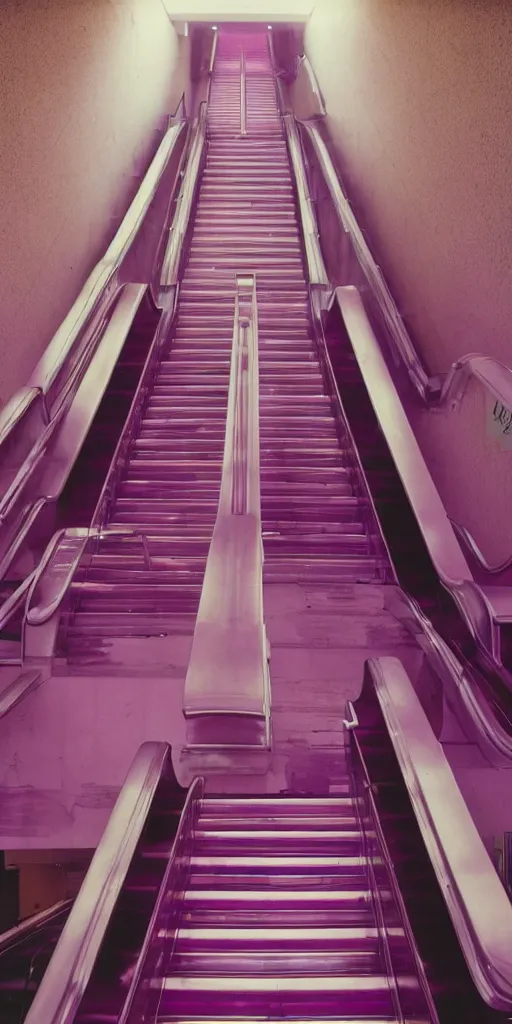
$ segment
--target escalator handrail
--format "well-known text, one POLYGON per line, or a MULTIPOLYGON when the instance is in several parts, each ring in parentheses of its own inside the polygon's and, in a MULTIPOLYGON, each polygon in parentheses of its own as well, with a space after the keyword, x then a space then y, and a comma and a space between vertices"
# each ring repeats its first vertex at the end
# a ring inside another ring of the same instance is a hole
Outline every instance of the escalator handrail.
POLYGON ((317 124, 313 121, 304 121, 299 123, 310 137, 322 174, 331 196, 335 210, 343 230, 350 236, 355 252, 372 292, 375 296, 395 349, 404 363, 411 379, 422 398, 426 403, 430 394, 430 378, 414 346, 380 268, 377 264, 362 232, 343 188, 330 154, 317 124))
POLYGON ((89 276, 74 304, 44 353, 29 381, 29 385, 40 386, 45 394, 65 362, 76 340, 89 322, 100 301, 110 288, 117 290, 116 273, 121 267, 142 225, 173 151, 187 124, 185 120, 173 124, 167 131, 154 157, 139 189, 105 254, 89 276))
MULTIPOLYGON (((64 369, 71 352, 86 343, 89 334, 97 332, 99 323, 106 316, 124 283, 121 278, 122 268, 151 205, 164 172, 177 143, 188 122, 180 121, 169 128, 164 137, 137 193, 105 254, 90 274, 73 305, 43 354, 32 374, 27 386, 17 391, 0 413, 0 456, 4 445, 11 441, 15 430, 22 429, 27 416, 38 402, 43 404, 42 422, 48 424, 54 419, 56 402, 49 398, 52 385, 64 369)), ((59 390, 67 392, 75 377, 74 366, 59 390)), ((85 368, 80 364, 80 375, 85 368)))
POLYGON ((512 554, 498 563, 491 564, 487 561, 476 540, 468 528, 450 517, 450 520, 457 535, 464 545, 468 550, 478 566, 486 576, 498 576, 505 573, 512 568, 512 554))
MULTIPOLYGON (((512 735, 503 728, 501 723, 490 709, 489 704, 473 674, 475 670, 460 661, 438 633, 415 599, 398 587, 388 593, 387 606, 394 616, 417 638, 436 674, 458 699, 476 732, 476 741, 485 757, 492 763, 512 765, 512 735)), ((447 697, 449 704, 452 698, 449 691, 447 697)))
POLYGON ((389 447, 405 490, 408 496, 439 577, 451 587, 473 578, 462 551, 418 444, 370 323, 359 291, 353 286, 343 286, 336 289, 336 297, 355 357, 382 431, 389 447))
POLYGON ((402 663, 396 658, 369 659, 361 697, 356 705, 365 700, 365 689, 371 686, 375 691, 421 833, 469 970, 478 992, 487 1005, 508 1013, 512 1012, 512 906, 467 807, 441 746, 436 739, 402 663))
POLYGON ((512 414, 512 370, 493 356, 482 353, 469 353, 454 362, 450 370, 444 377, 438 402, 438 406, 448 406, 453 410, 458 409, 466 392, 469 381, 472 377, 485 387, 495 400, 496 405, 501 405, 506 410, 512 414))
MULTIPOLYGON (((165 871, 162 878, 149 924, 131 979, 129 989, 121 1012, 116 1024, 129 1024, 134 1002, 140 990, 147 958, 165 908, 165 915, 173 922, 176 935, 180 911, 178 903, 185 888, 186 877, 190 870, 190 852, 187 860, 184 850, 188 842, 194 838, 194 833, 204 794, 205 784, 203 776, 196 776, 190 786, 181 814, 177 831, 173 841, 165 871), (169 900, 172 878, 178 885, 177 899, 169 900)), ((170 929, 166 927, 165 931, 168 939, 170 929)), ((52 1022, 52 1024, 62 1024, 59 1022, 52 1022)))
POLYGON ((63 528, 55 533, 48 544, 37 568, 32 574, 26 606, 26 624, 34 626, 44 625, 57 611, 67 595, 70 584, 89 543, 107 538, 135 538, 140 540, 145 554, 147 550, 147 540, 146 536, 128 526, 112 525, 100 529, 93 526, 85 527, 63 528), (71 556, 64 576, 61 567, 55 585, 52 587, 51 570, 52 559, 62 556, 62 550, 65 545, 71 548, 71 556), (43 590, 40 596, 41 603, 36 602, 38 588, 43 590))
POLYGON ((273 31, 269 30, 268 35, 269 52, 274 73, 279 109, 282 115, 287 112, 282 83, 282 74, 277 63, 275 55, 274 36, 273 31))
POLYGON ((64 899, 41 911, 24 919, 18 924, 6 931, 0 934, 0 954, 24 940, 32 931, 43 927, 59 916, 72 905, 73 899, 64 899))
POLYGON ((160 289, 176 288, 179 280, 179 275, 183 254, 183 246, 189 223, 199 179, 201 165, 203 158, 206 139, 206 113, 207 105, 204 100, 200 105, 190 151, 177 202, 177 209, 170 228, 169 237, 164 256, 160 273, 160 289))
POLYGON ((11 620, 21 608, 24 604, 29 590, 35 577, 37 570, 34 569, 12 592, 0 605, 0 632, 5 630, 11 620))
POLYGON ((316 98, 319 106, 319 110, 318 114, 323 117, 327 112, 324 98, 316 74, 306 53, 302 53, 298 58, 296 72, 296 78, 299 73, 301 67, 304 67, 313 94, 316 98))
POLYGON ((36 402, 41 402, 43 397, 41 388, 36 386, 31 386, 27 385, 17 390, 14 394, 5 404, 0 412, 0 451, 5 442, 7 441, 20 422, 24 420, 29 409, 32 409, 36 402))
POLYGON ((37 688, 43 680, 42 672, 37 669, 32 669, 21 673, 13 681, 4 688, 0 694, 0 719, 6 716, 37 688))
POLYGON ((50 493, 32 492, 31 499, 22 511, 20 525, 2 559, 2 571, 1 578, 14 559, 37 514, 45 504, 56 501, 60 495, 65 473, 69 474, 74 464, 83 439, 81 435, 88 427, 92 421, 110 374, 105 371, 102 385, 95 379, 89 384, 90 400, 84 400, 84 391, 88 385, 88 376, 95 375, 96 361, 104 361, 122 346, 146 291, 146 285, 126 284, 119 289, 116 304, 109 321, 102 331, 102 338, 80 363, 61 392, 62 398, 59 407, 26 456, 16 475, 0 500, 0 524, 7 521, 20 502, 28 497, 25 491, 30 491, 30 478, 45 458, 50 444, 54 442, 59 431, 66 432, 69 428, 67 417, 73 417, 76 399, 78 406, 78 418, 69 431, 74 440, 74 445, 65 444, 66 454, 65 460, 60 456, 57 460, 61 486, 50 493))
POLYGON ((312 208, 312 204, 302 156, 300 139, 295 119, 292 114, 286 113, 282 115, 290 157, 296 182, 300 214, 302 223, 308 270, 309 282, 311 286, 328 289, 329 281, 321 249, 316 220, 312 208))
POLYGON ((115 906, 146 823, 159 782, 168 771, 173 772, 170 746, 164 742, 145 742, 140 747, 131 765, 106 827, 32 1005, 25 1019, 25 1024, 71 1024, 89 981, 115 906))
POLYGON ((390 451, 436 572, 443 586, 450 592, 475 640, 490 656, 495 664, 501 667, 499 623, 512 621, 512 591, 507 588, 482 586, 475 581, 414 434, 368 317, 359 290, 353 286, 344 286, 336 288, 336 297, 358 366, 382 432, 390 451))
MULTIPOLYGON (((378 787, 371 780, 358 737, 357 730, 360 724, 357 713, 352 702, 347 701, 347 711, 350 718, 342 723, 349 734, 349 747, 358 764, 351 763, 351 771, 357 799, 356 807, 359 829, 364 838, 366 848, 365 853, 370 871, 371 889, 380 918, 379 927, 383 940, 383 948, 386 953, 387 967, 394 990, 398 995, 396 973, 394 969, 394 960, 387 933, 390 917, 382 909, 380 888, 388 884, 391 890, 405 937, 409 946, 416 971, 416 975, 424 997, 429 1015, 429 1024, 439 1024, 439 1019, 426 977, 425 970, 411 926, 397 878, 395 868, 384 833, 376 802, 376 794, 378 787), (373 831, 377 844, 368 842, 368 831, 373 831), (363 790, 359 795, 358 776, 360 767, 363 790), (381 869, 382 861, 385 871, 383 876, 381 869), (375 853, 378 859, 375 865, 375 853)), ((400 998, 394 998, 397 1023, 405 1024, 405 1019, 401 1011, 400 998)))
POLYGON ((37 651, 37 657, 48 657, 55 637, 51 630, 41 637, 35 637, 41 627, 57 614, 68 593, 76 569, 89 541, 101 542, 102 538, 119 537, 135 537, 141 541, 145 561, 149 557, 147 539, 144 534, 122 525, 109 524, 107 510, 116 481, 124 463, 129 441, 136 429, 137 417, 141 411, 158 362, 158 354, 167 337, 176 309, 171 305, 164 310, 152 343, 121 435, 112 458, 90 527, 72 528, 58 532, 49 542, 37 569, 27 600, 22 639, 22 656, 25 661, 29 649, 32 655, 37 651), (60 572, 56 587, 53 586, 51 561, 60 543, 65 543, 72 537, 83 540, 77 546, 73 563, 65 578, 60 572), (37 588, 42 592, 36 595, 37 588), (35 597, 37 602, 34 608, 35 597))
POLYGON ((33 502, 29 501, 26 506, 22 509, 18 518, 16 534, 11 540, 3 556, 0 561, 0 580, 3 580, 29 533, 37 517, 46 503, 46 497, 42 497, 33 502))
POLYGON ((236 283, 234 323, 224 449, 218 509, 208 556, 184 690, 183 709, 186 718, 226 714, 249 716, 265 720, 267 739, 270 743, 269 716, 268 654, 263 612, 263 557, 260 480, 258 337, 258 316, 255 275, 237 275, 236 283), (238 585, 243 578, 244 588, 238 585))
MULTIPOLYGON (((499 669, 503 670, 501 624, 512 622, 512 594, 506 587, 490 585, 489 581, 477 582, 466 559, 457 535, 447 515, 413 433, 369 320, 359 292, 351 285, 336 289, 335 294, 349 333, 362 376, 427 547, 431 559, 442 583, 451 594, 464 620, 478 645, 499 669), (358 357, 356 338, 362 351, 362 358, 358 357)), ((299 144, 296 148, 296 160, 301 172, 295 177, 305 224, 302 209, 305 203, 311 202, 307 184, 304 155, 299 144)), ((332 301, 328 290, 321 287, 311 290, 316 321, 322 322, 322 309, 332 301)), ((315 261, 306 250, 309 274, 316 281, 315 261)), ((316 222, 314 214, 309 207, 309 222, 316 222)), ((291 118, 284 116, 285 125, 289 124, 291 118)))
POLYGON ((457 408, 462 400, 471 377, 479 381, 507 410, 512 410, 512 370, 493 356, 480 353, 469 353, 454 362, 449 372, 444 375, 429 376, 408 332, 380 268, 377 264, 354 214, 318 125, 312 120, 300 122, 309 136, 343 230, 349 234, 358 260, 382 314, 394 351, 404 365, 411 380, 423 402, 429 406, 457 408))

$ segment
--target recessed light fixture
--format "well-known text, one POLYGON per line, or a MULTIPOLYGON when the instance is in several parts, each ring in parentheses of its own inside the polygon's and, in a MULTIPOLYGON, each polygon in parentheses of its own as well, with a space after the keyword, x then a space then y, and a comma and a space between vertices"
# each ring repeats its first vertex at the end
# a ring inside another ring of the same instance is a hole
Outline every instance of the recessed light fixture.
POLYGON ((272 30, 272 24, 271 26, 270 24, 266 27, 270 30, 272 30))
POLYGON ((217 25, 212 25, 212 29, 213 31, 217 31, 217 25))

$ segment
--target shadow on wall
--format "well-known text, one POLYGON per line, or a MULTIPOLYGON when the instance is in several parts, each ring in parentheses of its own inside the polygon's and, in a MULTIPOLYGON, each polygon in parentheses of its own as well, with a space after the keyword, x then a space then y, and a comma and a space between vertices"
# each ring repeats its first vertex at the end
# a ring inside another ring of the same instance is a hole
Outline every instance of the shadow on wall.
POLYGON ((0 406, 27 380, 37 360, 70 307, 93 265, 102 255, 138 187, 138 178, 146 169, 155 149, 167 114, 173 110, 188 81, 187 53, 165 13, 161 0, 128 0, 114 4, 106 0, 76 0, 66 5, 58 0, 27 0, 22 4, 6 4, 0 12, 0 182, 0 250, 3 256, 0 283, 0 406))
MULTIPOLYGON (((512 365, 512 60, 512 7, 507 0, 432 0, 428 3, 394 0, 318 0, 305 31, 305 46, 325 98, 330 128, 348 191, 415 341, 432 373, 445 372, 456 358, 471 351, 485 351, 512 365)), ((470 528, 491 562, 511 554, 512 457, 490 433, 484 393, 471 393, 461 414, 433 416, 418 411, 415 429, 449 513, 470 528)))

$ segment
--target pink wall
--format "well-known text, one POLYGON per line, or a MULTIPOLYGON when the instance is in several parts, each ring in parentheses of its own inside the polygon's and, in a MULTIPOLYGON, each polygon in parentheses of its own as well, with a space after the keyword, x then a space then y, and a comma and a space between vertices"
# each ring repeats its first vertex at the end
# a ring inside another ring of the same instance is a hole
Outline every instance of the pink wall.
POLYGON ((2 268, 0 282, 0 406, 26 379, 70 306, 95 261, 100 258, 137 187, 135 176, 144 171, 156 147, 155 131, 178 102, 187 78, 186 60, 161 0, 28 0, 0 5, 0 246, 2 268))
MULTIPOLYGON (((490 352, 512 366, 512 5, 506 0, 420 0, 318 0, 305 31, 305 47, 323 91, 346 185, 369 235, 370 241, 431 372, 446 371, 456 357, 475 350, 490 352)), ((418 412, 417 433, 450 514, 460 519, 474 532, 490 560, 511 554, 512 453, 501 451, 498 442, 488 436, 484 394, 474 387, 462 414, 433 417, 418 412)))

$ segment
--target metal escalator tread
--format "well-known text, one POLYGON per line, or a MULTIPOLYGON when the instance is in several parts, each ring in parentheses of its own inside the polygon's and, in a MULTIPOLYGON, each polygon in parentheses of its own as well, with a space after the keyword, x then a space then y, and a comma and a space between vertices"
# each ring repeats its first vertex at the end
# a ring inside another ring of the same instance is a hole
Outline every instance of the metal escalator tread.
MULTIPOLYGON (((161 992, 157 1024, 181 1021, 241 1021, 302 1019, 381 1024, 397 1020, 382 950, 382 939, 376 921, 357 807, 350 796, 322 798, 204 798, 194 835, 189 881, 172 957, 163 977, 153 977, 152 988, 161 992)), ((418 1013, 418 982, 409 972, 410 959, 404 929, 398 924, 388 929, 395 967, 400 968, 400 987, 406 1021, 428 1024, 418 1013)), ((159 931, 159 942, 174 939, 164 931, 159 931)))
POLYGON ((359 493, 353 473, 349 437, 342 438, 324 384, 310 326, 309 299, 293 180, 265 34, 220 33, 208 112, 209 145, 198 196, 189 254, 181 283, 178 308, 170 344, 160 364, 115 497, 111 522, 147 535, 151 569, 140 546, 134 557, 131 545, 118 538, 108 557, 92 556, 85 581, 79 574, 73 584, 76 600, 74 613, 63 625, 61 648, 69 663, 104 659, 110 621, 113 637, 173 633, 172 614, 180 615, 179 592, 188 616, 197 611, 220 489, 234 313, 235 274, 246 271, 256 274, 259 330, 261 483, 265 583, 316 583, 328 586, 381 579, 385 568, 367 526, 367 499, 359 493), (240 55, 245 52, 247 135, 240 135, 240 55))

